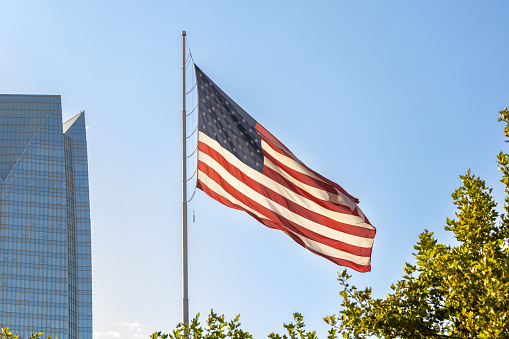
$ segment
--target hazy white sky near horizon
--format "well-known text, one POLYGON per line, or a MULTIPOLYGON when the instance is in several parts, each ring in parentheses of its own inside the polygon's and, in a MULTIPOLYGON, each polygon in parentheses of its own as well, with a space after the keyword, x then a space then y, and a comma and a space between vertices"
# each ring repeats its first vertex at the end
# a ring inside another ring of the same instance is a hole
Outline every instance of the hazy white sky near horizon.
MULTIPOLYGON (((509 46, 508 3, 504 1, 318 1, 314 2, 236 1, 0 1, 0 93, 61 94, 65 121, 84 109, 87 120, 93 242, 94 329, 96 338, 146 338, 156 330, 170 331, 181 319, 181 30, 186 30, 194 60, 227 94, 283 142, 310 167, 339 184, 361 201, 360 206, 377 229, 370 273, 353 273, 357 287, 371 286, 376 297, 388 294, 390 285, 402 276, 404 261, 412 261, 413 246, 424 228, 434 231, 441 242, 453 243, 452 234, 443 230, 446 218, 455 216, 450 194, 461 184, 458 176, 470 168, 490 185, 502 205, 503 190, 495 162, 498 151, 507 150, 497 112, 509 105, 509 46)), ((292 312, 302 312, 308 326, 324 339, 326 327, 321 318, 338 310, 340 302, 335 274, 342 269, 298 246, 281 232, 269 230, 244 213, 226 208, 199 191, 190 207, 196 213, 196 222, 190 225, 190 310, 205 316, 211 309, 230 318, 240 313, 244 329, 264 338, 270 331, 283 331, 282 323, 291 321, 292 312)))

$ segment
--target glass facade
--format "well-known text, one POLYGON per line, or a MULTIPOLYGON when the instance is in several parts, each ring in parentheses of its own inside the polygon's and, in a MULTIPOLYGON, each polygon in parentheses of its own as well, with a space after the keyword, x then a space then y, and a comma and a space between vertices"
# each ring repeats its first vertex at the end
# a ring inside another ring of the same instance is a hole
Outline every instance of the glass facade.
POLYGON ((90 219, 85 117, 83 112, 62 125, 61 96, 37 95, 0 95, 0 324, 11 328, 13 332, 27 338, 32 331, 39 331, 61 339, 92 339, 92 296, 90 219))

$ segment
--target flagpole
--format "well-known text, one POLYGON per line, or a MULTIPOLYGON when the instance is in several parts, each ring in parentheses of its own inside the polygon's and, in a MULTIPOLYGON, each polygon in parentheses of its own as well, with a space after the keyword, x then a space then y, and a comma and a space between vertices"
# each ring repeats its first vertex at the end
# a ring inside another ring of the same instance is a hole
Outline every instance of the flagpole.
POLYGON ((189 325, 189 310, 188 287, 188 259, 187 226, 187 167, 186 161, 187 157, 186 144, 186 76, 185 72, 186 70, 186 55, 185 51, 186 45, 185 38, 186 40, 186 31, 182 31, 182 111, 182 188, 183 197, 182 208, 182 245, 183 257, 182 255, 183 263, 183 303, 182 307, 183 315, 183 322, 185 325, 189 325))

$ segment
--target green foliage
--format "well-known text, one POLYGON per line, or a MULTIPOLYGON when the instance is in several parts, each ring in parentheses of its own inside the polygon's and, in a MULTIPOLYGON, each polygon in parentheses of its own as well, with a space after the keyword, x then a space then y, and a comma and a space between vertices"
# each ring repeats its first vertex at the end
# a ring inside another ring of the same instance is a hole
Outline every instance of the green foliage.
POLYGON ((229 322, 225 320, 225 316, 223 315, 219 316, 211 310, 207 320, 206 327, 202 327, 199 321, 200 314, 198 313, 188 326, 182 323, 178 324, 171 334, 162 334, 160 331, 152 334, 149 338, 153 339, 217 339, 221 338, 244 339, 252 339, 252 336, 247 332, 240 329, 239 315, 229 322))
MULTIPOLYGON (((491 195, 492 189, 486 186, 485 182, 468 171, 465 175, 461 176, 462 186, 453 193, 452 197, 457 208, 456 219, 447 219, 445 229, 453 232, 460 245, 451 246, 438 243, 431 232, 425 230, 419 237, 414 253, 416 265, 405 264, 403 279, 391 286, 393 291, 384 299, 372 298, 370 288, 360 291, 348 283, 350 277, 345 270, 337 276, 341 286, 342 308, 337 316, 330 316, 323 319, 332 326, 328 339, 336 338, 340 334, 345 338, 364 338, 370 336, 385 338, 509 338, 509 219, 509 155, 501 152, 497 158, 506 194, 503 214, 499 216, 496 210, 496 203, 491 195)), ((507 108, 500 112, 500 120, 506 123, 505 134, 509 139, 509 113, 507 108)))
MULTIPOLYGON (((22 339, 17 335, 19 334, 14 334, 10 331, 8 327, 2 327, 1 330, 0 335, 0 339, 22 339)), ((25 339, 41 339, 41 338, 43 334, 42 332, 38 332, 36 333, 31 333, 31 336, 25 339)), ((50 337, 48 334, 47 339, 51 339, 51 335, 50 337)), ((59 338, 54 338, 57 339, 59 338)))
POLYGON ((272 339, 317 339, 315 331, 310 332, 305 330, 305 325, 303 320, 303 316, 299 313, 294 313, 293 316, 295 324, 291 323, 289 324, 283 324, 289 335, 280 336, 279 334, 270 333, 268 337, 272 339))

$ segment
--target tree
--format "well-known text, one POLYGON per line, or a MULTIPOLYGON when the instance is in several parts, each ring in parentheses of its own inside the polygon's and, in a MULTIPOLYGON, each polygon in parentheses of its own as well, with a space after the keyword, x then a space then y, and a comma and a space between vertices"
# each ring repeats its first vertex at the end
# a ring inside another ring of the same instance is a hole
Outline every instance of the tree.
MULTIPOLYGON (((17 335, 19 334, 14 334, 10 331, 8 327, 2 327, 1 330, 0 335, 0 339, 22 339, 17 335)), ((36 333, 31 333, 31 336, 28 338, 26 339, 41 339, 41 338, 43 334, 42 332, 38 332, 36 333)), ((51 335, 50 337, 48 334, 47 339, 51 339, 51 335)), ((59 338, 54 338, 57 339, 59 338)))
MULTIPOLYGON (((434 238, 433 233, 426 230, 420 234, 418 243, 414 247, 415 265, 405 264, 403 278, 391 287, 393 291, 386 299, 372 298, 371 289, 359 290, 347 283, 350 277, 345 270, 337 276, 341 286, 342 308, 337 316, 330 316, 323 319, 332 326, 329 338, 334 338, 341 334, 346 338, 364 338, 371 336, 386 338, 509 338, 509 155, 501 151, 497 158, 506 194, 503 214, 499 215, 496 209, 496 204, 486 183, 469 171, 461 177, 462 186, 453 193, 452 197, 457 208, 456 219, 447 219, 445 230, 453 232, 459 246, 442 245, 434 238)), ((507 109, 500 111, 499 121, 506 122, 505 135, 509 139, 509 113, 507 109)))

